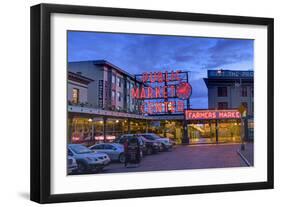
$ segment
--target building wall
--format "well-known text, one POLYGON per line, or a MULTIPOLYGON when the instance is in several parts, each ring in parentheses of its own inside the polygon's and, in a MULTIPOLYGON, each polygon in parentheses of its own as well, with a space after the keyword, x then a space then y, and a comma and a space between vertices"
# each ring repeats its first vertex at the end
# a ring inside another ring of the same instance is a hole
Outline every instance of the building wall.
POLYGON ((80 62, 74 62, 68 63, 68 70, 75 73, 79 72, 82 75, 90 78, 95 80, 88 85, 88 101, 93 107, 97 108, 101 108, 111 110, 117 110, 130 112, 134 112, 138 111, 137 103, 134 103, 131 94, 131 89, 135 86, 135 82, 132 78, 125 75, 116 69, 108 66, 99 65, 95 65, 92 61, 84 61, 80 62), (102 88, 102 101, 100 100, 99 93, 100 88, 102 88), (117 78, 120 78, 121 86, 119 86, 117 82, 117 78), (115 76, 115 83, 112 83, 112 77, 115 76), (121 101, 118 100, 118 93, 120 93, 121 101))
POLYGON ((124 86, 124 76, 120 75, 122 74, 116 73, 116 108, 119 109, 124 109, 124 89, 125 91, 124 86), (117 79, 119 79, 120 83, 120 86, 118 83, 117 79), (118 97, 118 92, 120 95, 120 100, 118 97))
POLYGON ((67 89, 68 93, 67 95, 68 101, 72 101, 72 92, 74 88, 78 89, 79 91, 79 101, 80 103, 84 103, 88 102, 87 93, 88 93, 88 89, 86 85, 76 82, 68 80, 68 85, 67 83, 68 91, 67 89))
POLYGON ((72 72, 77 73, 79 72, 82 75, 90 78, 94 80, 95 80, 88 85, 88 93, 87 97, 89 104, 92 104, 94 108, 95 107, 98 107, 98 91, 99 81, 97 80, 103 80, 103 73, 102 68, 97 67, 90 61, 84 61, 82 62, 73 62, 68 64, 68 70, 72 72))
POLYGON ((242 98, 241 93, 241 87, 239 86, 230 86, 226 84, 221 84, 217 86, 209 86, 208 89, 208 106, 210 109, 214 109, 218 108, 219 101, 220 102, 227 102, 228 104, 228 108, 237 108, 244 102, 246 102, 248 106, 248 113, 249 115, 253 115, 253 111, 254 111, 253 107, 254 98, 252 94, 252 91, 253 85, 242 85, 242 86, 247 88, 247 96, 242 98), (220 86, 226 86, 227 88, 227 96, 225 97, 219 97, 218 94, 218 87, 222 87, 220 86))

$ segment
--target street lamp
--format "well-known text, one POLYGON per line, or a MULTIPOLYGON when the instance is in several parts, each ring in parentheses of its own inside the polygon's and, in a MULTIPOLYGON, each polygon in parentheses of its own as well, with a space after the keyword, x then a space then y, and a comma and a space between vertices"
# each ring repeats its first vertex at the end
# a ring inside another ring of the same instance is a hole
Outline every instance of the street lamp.
POLYGON ((93 119, 89 118, 88 121, 90 124, 91 122, 91 131, 92 137, 91 135, 91 140, 94 140, 94 128, 93 119))

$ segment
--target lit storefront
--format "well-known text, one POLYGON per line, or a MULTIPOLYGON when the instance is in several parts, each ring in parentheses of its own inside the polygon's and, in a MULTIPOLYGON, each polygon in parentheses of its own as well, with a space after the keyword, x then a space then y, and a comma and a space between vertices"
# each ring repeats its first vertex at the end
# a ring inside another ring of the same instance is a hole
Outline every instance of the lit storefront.
MULTIPOLYGON (((188 136, 189 138, 188 143, 192 144, 203 143, 239 143, 243 140, 241 138, 244 136, 243 127, 241 127, 241 116, 240 112, 236 109, 231 109, 227 110, 186 110, 185 113, 185 126, 184 126, 187 130, 188 136)), ((247 130, 247 128, 244 129, 247 130)))

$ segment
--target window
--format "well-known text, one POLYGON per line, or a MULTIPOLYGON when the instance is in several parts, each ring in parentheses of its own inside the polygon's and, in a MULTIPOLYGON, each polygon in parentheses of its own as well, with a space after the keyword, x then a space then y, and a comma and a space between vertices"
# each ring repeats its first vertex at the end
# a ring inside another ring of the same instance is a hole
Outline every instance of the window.
POLYGON ((115 149, 114 146, 106 144, 105 146, 104 144, 104 149, 109 150, 114 150, 115 149))
POLYGON ((73 154, 68 148, 68 154, 69 156, 73 156, 73 154))
POLYGON ((247 97, 247 87, 243 86, 241 88, 241 97, 247 97))
POLYGON ((117 77, 117 84, 120 88, 122 84, 121 85, 122 82, 120 77, 117 77))
POLYGON ((112 83, 115 84, 116 80, 116 76, 114 75, 112 75, 112 83))
POLYGON ((79 102, 79 89, 75 88, 73 88, 72 91, 72 101, 74 104, 78 104, 79 102))
POLYGON ((112 100, 115 100, 115 91, 112 91, 112 100))
POLYGON ((120 103, 121 101, 121 93, 119 92, 117 92, 117 98, 120 103))
POLYGON ((92 147, 91 149, 94 150, 104 149, 104 145, 100 144, 102 145, 97 145, 92 147))
POLYGON ((82 145, 71 145, 70 147, 72 151, 73 151, 77 154, 83 154, 92 153, 92 151, 86 147, 82 145))
POLYGON ((127 139, 127 137, 122 137, 119 141, 119 143, 124 144, 127 139))
POLYGON ((254 88, 252 86, 251 90, 251 94, 253 98, 254 96, 254 88))
POLYGON ((227 96, 227 87, 218 87, 218 91, 216 92, 218 92, 218 96, 220 97, 224 97, 227 96))
POLYGON ((240 103, 246 108, 248 108, 248 104, 249 103, 245 102, 240 103))
POLYGON ((228 107, 228 102, 218 102, 218 109, 227 109, 228 107))

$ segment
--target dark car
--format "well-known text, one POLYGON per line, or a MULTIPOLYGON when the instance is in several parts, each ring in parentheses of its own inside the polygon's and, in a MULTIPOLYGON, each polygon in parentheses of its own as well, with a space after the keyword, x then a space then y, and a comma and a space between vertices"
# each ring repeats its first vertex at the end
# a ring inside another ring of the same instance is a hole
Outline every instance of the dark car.
POLYGON ((124 145, 125 142, 130 139, 137 139, 138 143, 140 147, 140 157, 143 157, 143 154, 145 154, 147 149, 146 150, 146 145, 142 138, 143 138, 143 137, 139 135, 129 134, 126 134, 122 135, 113 141, 116 143, 118 143, 124 145))
POLYGON ((170 140, 171 139, 166 138, 162 138, 159 136, 153 133, 143 133, 141 134, 137 134, 139 135, 146 138, 147 139, 153 141, 155 141, 161 144, 162 148, 164 151, 168 151, 172 149, 173 145, 170 140))
POLYGON ((141 138, 144 142, 146 147, 146 149, 144 153, 148 155, 153 154, 160 152, 161 148, 161 144, 159 142, 152 140, 146 139, 145 137, 141 137, 141 138))

